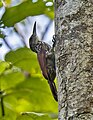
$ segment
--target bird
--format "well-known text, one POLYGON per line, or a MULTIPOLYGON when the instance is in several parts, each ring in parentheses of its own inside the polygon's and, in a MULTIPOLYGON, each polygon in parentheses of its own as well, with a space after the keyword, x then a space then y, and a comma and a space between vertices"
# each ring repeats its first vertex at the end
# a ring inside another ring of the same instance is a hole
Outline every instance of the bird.
POLYGON ((37 35, 36 30, 36 21, 35 21, 33 29, 33 32, 29 39, 29 45, 31 50, 37 54, 37 59, 43 75, 46 80, 47 80, 51 90, 53 96, 56 101, 58 101, 57 90, 54 80, 55 80, 56 74, 55 60, 54 47, 54 43, 52 47, 48 44, 42 41, 40 41, 37 35))

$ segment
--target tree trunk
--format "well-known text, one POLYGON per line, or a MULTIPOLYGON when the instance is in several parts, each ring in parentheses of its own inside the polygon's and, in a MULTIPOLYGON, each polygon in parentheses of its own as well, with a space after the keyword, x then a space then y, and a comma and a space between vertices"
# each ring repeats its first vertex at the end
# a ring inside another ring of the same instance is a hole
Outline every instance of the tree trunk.
POLYGON ((56 39, 57 39, 55 50, 56 58, 57 75, 58 83, 58 90, 59 116, 59 120, 93 120, 93 0, 55 0, 55 34, 57 35, 56 39))

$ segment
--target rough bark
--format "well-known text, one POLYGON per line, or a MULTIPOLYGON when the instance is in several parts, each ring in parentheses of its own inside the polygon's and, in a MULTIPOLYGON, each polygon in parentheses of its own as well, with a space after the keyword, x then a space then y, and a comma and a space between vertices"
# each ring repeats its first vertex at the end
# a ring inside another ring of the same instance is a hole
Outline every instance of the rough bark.
POLYGON ((93 0, 55 0, 55 33, 57 36, 56 49, 55 47, 57 73, 58 85, 59 113, 59 120, 93 120, 93 0))

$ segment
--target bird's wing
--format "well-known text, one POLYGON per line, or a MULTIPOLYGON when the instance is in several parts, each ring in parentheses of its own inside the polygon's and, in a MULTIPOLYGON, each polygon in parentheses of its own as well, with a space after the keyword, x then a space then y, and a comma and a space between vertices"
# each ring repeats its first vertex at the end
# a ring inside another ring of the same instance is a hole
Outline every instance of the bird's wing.
POLYGON ((43 76, 47 79, 48 79, 48 77, 46 65, 46 52, 43 50, 41 50, 38 54, 37 52, 37 56, 39 63, 43 76))

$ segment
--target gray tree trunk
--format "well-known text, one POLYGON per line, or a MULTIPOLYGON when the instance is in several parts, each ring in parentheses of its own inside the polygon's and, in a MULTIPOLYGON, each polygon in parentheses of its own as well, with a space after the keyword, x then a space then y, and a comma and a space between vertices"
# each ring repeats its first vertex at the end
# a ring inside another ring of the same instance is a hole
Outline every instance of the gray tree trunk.
POLYGON ((58 85, 59 113, 59 120, 93 120, 93 0, 55 0, 55 29, 57 37, 56 48, 55 47, 56 56, 57 76, 58 81, 58 85))

